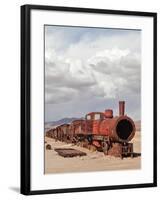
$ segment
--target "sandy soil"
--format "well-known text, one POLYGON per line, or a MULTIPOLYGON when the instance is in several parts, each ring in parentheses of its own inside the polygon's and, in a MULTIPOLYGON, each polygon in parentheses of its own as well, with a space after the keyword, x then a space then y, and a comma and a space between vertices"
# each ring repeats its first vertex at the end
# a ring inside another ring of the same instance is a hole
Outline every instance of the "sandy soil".
MULTIPOLYGON (((52 150, 46 150, 45 148, 45 173, 56 173, 75 172, 79 172, 96 171, 111 170, 115 170, 140 169, 141 167, 141 156, 140 156, 133 158, 125 158, 123 159, 110 156, 106 156, 101 152, 97 152, 99 151, 92 152, 88 149, 71 144, 67 144, 59 141, 55 142, 55 140, 47 137, 45 137, 46 144, 50 144, 52 148, 52 150), (54 150, 54 148, 62 148, 60 147, 64 148, 68 148, 68 147, 80 150, 87 153, 87 156, 69 158, 65 158, 58 155, 54 150)), ((136 132, 136 134, 133 140, 132 141, 134 144, 134 152, 139 153, 141 153, 141 143, 140 132, 136 132)))

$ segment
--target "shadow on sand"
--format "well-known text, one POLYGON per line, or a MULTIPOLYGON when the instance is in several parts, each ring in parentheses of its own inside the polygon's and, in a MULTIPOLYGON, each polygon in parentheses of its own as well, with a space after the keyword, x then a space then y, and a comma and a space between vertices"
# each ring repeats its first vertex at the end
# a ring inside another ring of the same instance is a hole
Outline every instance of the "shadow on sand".
POLYGON ((9 189, 17 193, 20 193, 20 188, 14 186, 10 186, 12 187, 9 187, 9 189))

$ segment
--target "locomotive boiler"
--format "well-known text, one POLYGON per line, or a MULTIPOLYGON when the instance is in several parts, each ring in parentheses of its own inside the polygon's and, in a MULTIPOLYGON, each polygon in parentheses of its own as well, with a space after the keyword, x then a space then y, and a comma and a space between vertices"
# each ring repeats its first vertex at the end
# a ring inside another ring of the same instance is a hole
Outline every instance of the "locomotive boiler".
POLYGON ((117 145, 119 152, 120 156, 123 157, 127 155, 133 156, 133 143, 130 143, 135 134, 135 125, 133 120, 129 116, 125 115, 125 101, 119 101, 119 116, 113 116, 113 109, 108 109, 103 112, 93 112, 86 114, 85 118, 72 121, 71 124, 63 124, 53 129, 49 130, 46 134, 46 136, 53 138, 61 141, 74 143, 80 145, 80 144, 85 147, 91 148, 95 148, 103 151, 105 155, 108 155, 112 148, 117 145))

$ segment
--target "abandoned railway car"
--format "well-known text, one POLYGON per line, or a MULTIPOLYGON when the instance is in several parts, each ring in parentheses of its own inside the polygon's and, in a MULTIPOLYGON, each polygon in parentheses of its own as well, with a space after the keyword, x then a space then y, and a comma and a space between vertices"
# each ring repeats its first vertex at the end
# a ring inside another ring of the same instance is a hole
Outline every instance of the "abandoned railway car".
POLYGON ((125 115, 125 102, 120 100, 119 105, 119 116, 113 116, 113 110, 108 109, 103 112, 93 112, 86 114, 84 119, 75 120, 70 123, 72 124, 63 124, 52 129, 46 132, 46 136, 62 141, 69 143, 74 143, 86 147, 91 148, 95 148, 103 151, 106 156, 111 149, 116 143, 120 149, 120 157, 127 155, 133 156, 133 143, 130 143, 135 134, 135 125, 133 120, 129 116, 125 115))

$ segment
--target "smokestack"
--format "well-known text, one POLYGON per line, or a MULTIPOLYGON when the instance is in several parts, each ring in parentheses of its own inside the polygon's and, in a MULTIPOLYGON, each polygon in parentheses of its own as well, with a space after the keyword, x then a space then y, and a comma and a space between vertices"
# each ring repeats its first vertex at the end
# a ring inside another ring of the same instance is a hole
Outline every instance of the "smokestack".
POLYGON ((119 116, 124 116, 125 108, 125 101, 119 101, 119 116))

